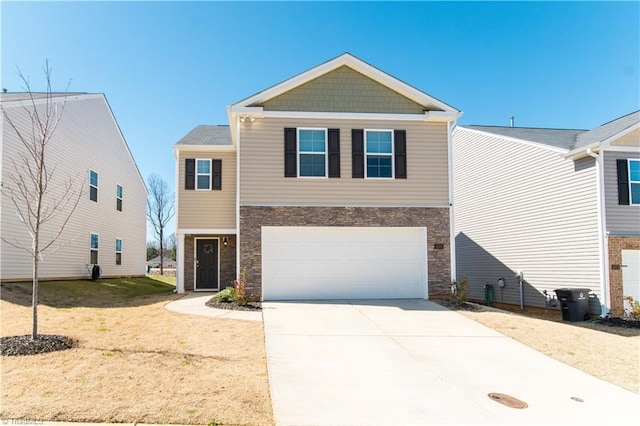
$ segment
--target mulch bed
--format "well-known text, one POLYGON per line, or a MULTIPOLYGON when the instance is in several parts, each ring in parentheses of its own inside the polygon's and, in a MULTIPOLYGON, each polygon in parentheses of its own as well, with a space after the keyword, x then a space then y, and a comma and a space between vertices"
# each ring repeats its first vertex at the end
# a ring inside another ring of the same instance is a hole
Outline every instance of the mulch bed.
POLYGON ((607 325, 607 326, 616 327, 629 328, 636 329, 640 329, 640 320, 620 318, 618 317, 608 317, 601 320, 597 321, 598 324, 607 325))
POLYGON ((434 299, 433 301, 452 310, 476 311, 482 311, 483 309, 482 307, 476 304, 467 302, 457 303, 447 299, 434 299))
POLYGON ((40 335, 34 340, 31 335, 23 335, 21 336, 9 336, 0 338, 0 353, 4 356, 16 356, 33 355, 69 349, 77 346, 77 341, 69 337, 57 335, 40 335))
POLYGON ((243 311, 262 311, 261 302, 250 302, 246 305, 239 305, 234 302, 220 302, 214 297, 207 302, 206 301, 206 306, 213 308, 230 310, 243 311))

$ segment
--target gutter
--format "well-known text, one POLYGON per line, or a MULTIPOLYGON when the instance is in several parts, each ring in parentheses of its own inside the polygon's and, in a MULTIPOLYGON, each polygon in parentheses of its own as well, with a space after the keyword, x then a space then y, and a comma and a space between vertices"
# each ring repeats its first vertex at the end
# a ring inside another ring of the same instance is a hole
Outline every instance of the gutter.
POLYGON ((449 200, 450 235, 450 275, 451 281, 455 281, 457 279, 456 260, 456 253, 454 219, 454 201, 453 178, 453 167, 452 144, 452 129, 455 124, 455 121, 447 121, 447 135, 448 157, 449 200))
POLYGON ((598 240, 600 264, 600 281, 601 285, 600 289, 602 301, 601 302, 601 317, 605 317, 610 312, 610 303, 608 267, 609 262, 608 255, 608 241, 606 233, 606 210, 605 206, 603 157, 604 151, 602 151, 598 154, 594 153, 591 147, 587 147, 585 154, 594 158, 596 162, 597 186, 598 232, 598 240))

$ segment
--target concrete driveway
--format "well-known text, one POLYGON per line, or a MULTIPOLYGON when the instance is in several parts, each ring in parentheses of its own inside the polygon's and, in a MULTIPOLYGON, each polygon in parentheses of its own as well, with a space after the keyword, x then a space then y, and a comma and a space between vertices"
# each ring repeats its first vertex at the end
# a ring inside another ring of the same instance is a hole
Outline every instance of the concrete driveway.
POLYGON ((293 302, 271 302, 262 304, 270 385, 275 418, 278 425, 363 425, 556 424, 635 423, 638 417, 639 396, 554 360, 470 319, 425 300, 371 300, 365 301, 293 302), (528 404, 524 409, 511 408, 488 397, 489 392, 505 394, 528 404))

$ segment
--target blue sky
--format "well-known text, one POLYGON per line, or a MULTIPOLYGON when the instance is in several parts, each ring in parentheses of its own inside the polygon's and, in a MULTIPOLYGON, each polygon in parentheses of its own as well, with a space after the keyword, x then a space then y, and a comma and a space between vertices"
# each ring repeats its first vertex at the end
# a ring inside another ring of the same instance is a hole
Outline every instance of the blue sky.
POLYGON ((198 124, 227 124, 226 106, 345 52, 349 53, 465 112, 460 124, 508 125, 513 114, 517 126, 589 129, 640 108, 640 2, 181 2, 7 2, 1 2, 1 82, 10 91, 22 90, 15 72, 17 66, 30 77, 33 90, 43 90, 42 66, 47 57, 53 70, 54 90, 63 90, 71 78, 70 91, 105 93, 144 178, 157 172, 174 188, 173 144, 198 124))

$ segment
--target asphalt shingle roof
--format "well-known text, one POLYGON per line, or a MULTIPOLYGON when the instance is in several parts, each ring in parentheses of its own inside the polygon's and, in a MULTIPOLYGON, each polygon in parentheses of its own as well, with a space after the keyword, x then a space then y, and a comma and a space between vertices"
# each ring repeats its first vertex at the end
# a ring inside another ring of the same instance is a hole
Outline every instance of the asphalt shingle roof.
POLYGON ((604 124, 596 128, 578 135, 576 144, 573 148, 580 148, 594 143, 603 141, 611 137, 640 122, 640 111, 637 111, 604 124))
POLYGON ((507 127, 497 126, 487 126, 469 125, 464 127, 495 134, 544 144, 569 150, 573 148, 577 136, 586 130, 568 129, 556 129, 534 128, 507 127))
POLYGON ((503 136, 534 142, 568 150, 572 150, 585 147, 593 143, 602 142, 632 126, 640 123, 640 110, 606 123, 591 130, 567 129, 531 128, 515 127, 470 125, 463 125, 462 127, 490 133, 503 136))
POLYGON ((232 145, 231 133, 228 125, 199 125, 193 129, 175 144, 178 145, 217 145, 221 146, 228 145, 232 145))
POLYGON ((90 94, 85 92, 78 92, 60 93, 54 92, 50 94, 45 93, 35 92, 31 93, 31 95, 27 92, 12 92, 8 93, 0 93, 0 101, 10 102, 13 101, 19 101, 30 100, 32 96, 34 100, 35 99, 41 99, 45 98, 50 95, 52 98, 65 97, 69 97, 90 94))

